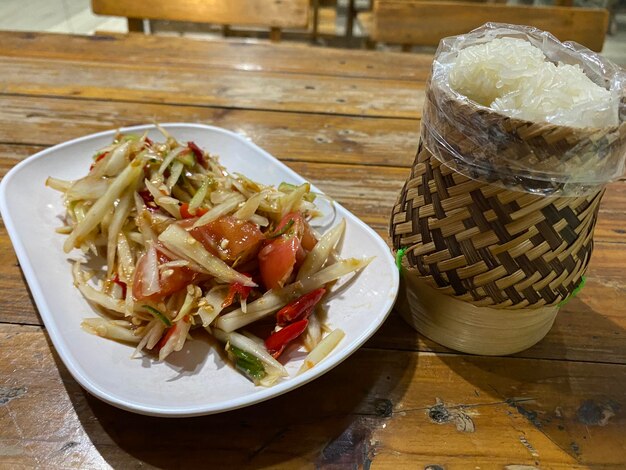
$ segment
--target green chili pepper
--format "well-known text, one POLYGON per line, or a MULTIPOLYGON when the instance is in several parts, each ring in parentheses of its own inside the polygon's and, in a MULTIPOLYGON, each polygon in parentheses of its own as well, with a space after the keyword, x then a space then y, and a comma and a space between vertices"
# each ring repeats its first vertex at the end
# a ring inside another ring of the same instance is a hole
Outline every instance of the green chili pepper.
POLYGON ((254 381, 258 381, 267 375, 264 367, 261 361, 253 355, 234 346, 229 345, 229 351, 234 359, 236 368, 242 372, 254 381))
POLYGON ((156 318, 163 322, 167 327, 171 327, 172 325, 171 321, 162 313, 153 307, 152 307, 148 305, 142 305, 142 308, 144 308, 156 318))

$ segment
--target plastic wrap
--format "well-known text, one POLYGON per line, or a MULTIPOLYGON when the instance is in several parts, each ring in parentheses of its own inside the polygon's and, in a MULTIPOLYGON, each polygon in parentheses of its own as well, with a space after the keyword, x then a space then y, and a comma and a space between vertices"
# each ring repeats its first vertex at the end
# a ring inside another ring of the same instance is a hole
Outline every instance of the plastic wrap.
POLYGON ((489 23, 467 34, 443 39, 436 54, 425 100, 422 124, 422 142, 434 157, 465 176, 509 189, 550 196, 579 196, 598 191, 607 183, 624 175, 626 155, 626 72, 601 56, 575 43, 562 43, 550 34, 531 27, 489 23), (449 74, 459 51, 467 47, 503 37, 512 37, 526 40, 543 51, 547 59, 555 63, 578 64, 592 81, 610 91, 617 114, 617 125, 603 128, 573 127, 548 122, 553 116, 542 122, 533 122, 500 113, 481 105, 454 91, 449 85, 449 74))

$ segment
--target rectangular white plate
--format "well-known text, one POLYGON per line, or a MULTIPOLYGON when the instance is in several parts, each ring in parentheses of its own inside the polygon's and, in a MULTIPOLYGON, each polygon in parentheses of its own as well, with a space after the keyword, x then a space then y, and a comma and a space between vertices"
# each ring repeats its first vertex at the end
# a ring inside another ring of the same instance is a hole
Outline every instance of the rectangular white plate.
MULTIPOLYGON (((23 271, 42 318, 57 352, 75 379, 87 390, 104 401, 124 409, 148 415, 180 417, 208 414, 239 408, 277 396, 312 380, 339 364, 362 345, 383 323, 395 301, 399 279, 398 272, 386 243, 369 227, 337 203, 335 214, 328 203, 321 208, 326 212, 325 220, 333 225, 343 218, 347 221, 346 235, 340 251, 343 257, 375 257, 374 261, 360 274, 342 288, 341 284, 334 287, 328 302, 328 323, 333 328, 341 328, 347 335, 329 357, 303 375, 295 376, 304 356, 287 364, 290 377, 269 388, 257 387, 222 361, 205 340, 189 341, 182 352, 172 354, 163 364, 149 358, 130 359, 131 347, 88 334, 79 327, 83 318, 97 316, 73 284, 68 259, 78 257, 78 253, 65 254, 62 249, 64 236, 55 233, 64 212, 61 195, 45 186, 47 176, 70 180, 85 176, 96 151, 110 143, 116 131, 107 131, 83 137, 49 148, 21 162, 8 173, 0 184, 0 209, 23 271)), ((199 146, 220 157, 221 162, 232 172, 240 172, 262 183, 276 185, 283 181, 299 185, 305 180, 262 149, 235 133, 219 128, 195 124, 164 124, 165 128, 180 142, 195 141, 199 146)), ((151 125, 123 128, 121 132, 142 133, 146 130, 152 140, 163 140, 161 134, 151 125)))

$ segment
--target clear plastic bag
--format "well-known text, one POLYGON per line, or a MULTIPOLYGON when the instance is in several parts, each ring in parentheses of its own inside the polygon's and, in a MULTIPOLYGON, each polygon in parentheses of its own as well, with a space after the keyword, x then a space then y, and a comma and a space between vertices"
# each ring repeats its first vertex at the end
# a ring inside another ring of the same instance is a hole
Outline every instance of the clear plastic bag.
POLYGON ((427 89, 422 122, 422 142, 435 158, 465 176, 509 189, 550 196, 580 196, 598 191, 607 183, 624 175, 626 155, 626 72, 601 56, 575 43, 562 43, 549 33, 530 27, 489 23, 467 34, 443 39, 437 51, 427 89), (592 81, 610 91, 617 116, 617 125, 603 128, 573 127, 547 122, 532 122, 513 116, 508 116, 481 105, 454 91, 449 84, 450 71, 460 50, 501 37, 523 38, 542 50, 548 60, 572 65, 578 64, 592 81))

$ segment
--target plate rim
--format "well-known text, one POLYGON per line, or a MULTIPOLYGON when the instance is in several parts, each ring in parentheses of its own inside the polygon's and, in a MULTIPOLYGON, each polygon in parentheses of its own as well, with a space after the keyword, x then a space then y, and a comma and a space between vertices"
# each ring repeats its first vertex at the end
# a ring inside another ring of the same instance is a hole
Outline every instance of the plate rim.
MULTIPOLYGON (((147 405, 139 403, 130 403, 95 384, 83 372, 83 368, 73 361, 74 355, 66 348, 62 333, 58 329, 43 291, 35 276, 34 268, 26 252, 26 247, 14 223, 8 203, 8 188, 10 181, 26 167, 54 152, 90 140, 117 133, 157 129, 157 124, 143 124, 132 126, 120 127, 86 135, 66 141, 42 150, 26 158, 11 168, 0 182, 0 210, 5 226, 43 324, 59 357, 72 376, 86 391, 109 404, 127 411, 149 416, 168 417, 192 417, 220 413, 253 405, 279 396, 304 385, 325 374, 340 364, 362 347, 365 342, 383 325, 394 306, 399 287, 399 273, 397 269, 392 269, 392 287, 383 304, 383 313, 379 322, 370 324, 353 342, 351 348, 344 349, 311 369, 297 376, 292 377, 274 386, 264 388, 258 393, 215 403, 186 407, 147 405)), ((159 123, 161 128, 184 128, 221 133, 235 139, 271 160, 283 170, 296 179, 307 180, 248 138, 224 128, 204 124, 183 122, 159 123)), ((335 205, 340 207, 353 217, 353 221, 389 254, 388 261, 395 265, 391 252, 383 238, 357 216, 335 201, 335 205)), ((319 189, 311 184, 312 188, 321 193, 319 189)))

